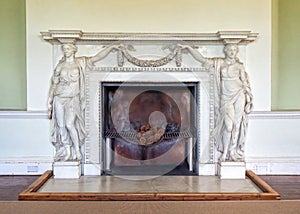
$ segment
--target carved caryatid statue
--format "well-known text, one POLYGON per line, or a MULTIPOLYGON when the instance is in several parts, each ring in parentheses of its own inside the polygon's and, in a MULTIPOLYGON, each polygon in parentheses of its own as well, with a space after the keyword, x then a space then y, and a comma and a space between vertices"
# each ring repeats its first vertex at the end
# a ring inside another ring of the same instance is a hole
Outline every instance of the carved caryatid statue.
POLYGON ((102 59, 108 55, 111 50, 118 49, 120 47, 112 45, 107 47, 94 56, 90 57, 82 56, 84 57, 75 57, 75 53, 77 52, 77 47, 73 44, 63 44, 62 48, 64 55, 55 68, 52 78, 49 93, 48 105, 49 113, 49 118, 52 119, 51 134, 51 140, 56 150, 55 161, 82 160, 82 155, 80 149, 81 145, 84 143, 85 135, 84 117, 85 105, 85 99, 84 72, 86 67, 93 65, 93 63, 102 59))
POLYGON ((248 115, 252 108, 252 95, 247 74, 243 65, 237 57, 238 47, 236 44, 227 44, 224 48, 225 58, 207 58, 201 55, 198 51, 187 45, 178 45, 182 49, 187 49, 196 60, 202 63, 205 67, 213 72, 215 77, 215 124, 214 135, 218 150, 222 153, 219 161, 242 161, 244 158, 244 146, 248 123, 247 113, 248 115))

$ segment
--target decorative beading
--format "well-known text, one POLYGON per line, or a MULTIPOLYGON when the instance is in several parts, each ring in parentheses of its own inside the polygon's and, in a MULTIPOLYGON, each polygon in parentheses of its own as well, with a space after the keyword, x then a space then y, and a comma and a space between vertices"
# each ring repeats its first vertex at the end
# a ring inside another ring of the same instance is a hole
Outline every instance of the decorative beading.
POLYGON ((215 125, 215 103, 215 94, 214 89, 215 91, 214 80, 214 72, 212 71, 210 71, 210 83, 209 94, 210 92, 209 99, 209 134, 209 156, 210 154, 209 161, 210 163, 214 163, 215 147, 215 143, 214 139, 213 132, 215 125))
POLYGON ((102 157, 103 155, 103 145, 105 142, 103 136, 103 131, 102 133, 103 127, 103 117, 102 113, 103 109, 102 102, 102 83, 103 82, 99 81, 98 86, 98 90, 99 94, 98 99, 98 117, 99 121, 98 124, 99 130, 98 128, 99 139, 98 143, 99 147, 99 158, 101 165, 103 162, 104 158, 102 157))

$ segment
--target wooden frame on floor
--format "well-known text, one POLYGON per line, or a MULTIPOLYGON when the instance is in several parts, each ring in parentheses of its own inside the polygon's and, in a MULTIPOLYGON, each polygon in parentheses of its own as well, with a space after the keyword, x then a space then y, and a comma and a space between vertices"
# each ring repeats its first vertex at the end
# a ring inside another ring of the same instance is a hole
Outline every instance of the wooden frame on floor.
POLYGON ((25 190, 19 194, 19 200, 42 201, 148 201, 146 200, 153 201, 203 201, 226 200, 280 200, 280 195, 276 191, 260 178, 254 172, 247 170, 245 175, 261 189, 262 193, 156 193, 89 193, 41 193, 37 191, 47 182, 47 180, 53 176, 53 171, 47 171, 39 178, 33 183, 25 190))

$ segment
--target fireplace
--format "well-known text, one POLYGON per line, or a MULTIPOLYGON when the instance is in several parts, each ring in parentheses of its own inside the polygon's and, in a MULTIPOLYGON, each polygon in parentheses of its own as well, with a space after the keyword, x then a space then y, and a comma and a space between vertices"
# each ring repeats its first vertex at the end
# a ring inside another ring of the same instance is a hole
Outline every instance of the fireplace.
POLYGON ((104 150, 104 173, 109 174, 164 174, 168 173, 177 174, 193 174, 195 169, 196 149, 197 117, 197 91, 198 83, 150 83, 135 83, 131 82, 115 83, 103 82, 101 99, 103 108, 102 133, 105 139, 104 150))
POLYGON ((209 68, 205 63, 201 63, 192 56, 177 47, 187 44, 191 49, 195 49, 209 59, 224 59, 224 44, 235 44, 239 46, 239 58, 240 62, 246 62, 246 45, 255 40, 259 34, 248 31, 220 31, 216 33, 182 34, 171 34, 101 33, 83 32, 79 30, 51 30, 42 34, 43 39, 53 44, 53 58, 54 66, 64 60, 62 49, 62 44, 76 44, 76 56, 84 75, 81 76, 81 88, 84 95, 82 100, 85 137, 81 147, 82 158, 81 163, 76 162, 76 174, 90 175, 123 174, 127 172, 132 175, 147 173, 162 174, 170 173, 177 166, 185 165, 183 174, 216 175, 218 160, 220 153, 217 149, 214 137, 216 100, 216 69, 209 68), (106 57, 95 63, 86 63, 100 52, 106 57), (104 52, 110 48, 120 46, 123 48, 116 51, 104 52))

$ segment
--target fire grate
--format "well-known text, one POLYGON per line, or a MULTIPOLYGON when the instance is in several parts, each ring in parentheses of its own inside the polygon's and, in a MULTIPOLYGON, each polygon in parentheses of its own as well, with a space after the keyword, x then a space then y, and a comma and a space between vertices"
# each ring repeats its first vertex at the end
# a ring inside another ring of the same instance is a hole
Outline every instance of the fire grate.
MULTIPOLYGON (((121 138, 125 139, 130 140, 131 143, 133 143, 141 145, 141 144, 141 142, 139 141, 137 136, 138 132, 126 131, 122 131, 118 132, 115 130, 106 130, 104 134, 105 138, 114 138, 116 139, 121 138)), ((168 132, 163 134, 161 138, 158 142, 160 142, 164 140, 175 139, 185 139, 192 138, 193 136, 193 134, 191 130, 189 129, 178 132, 168 132)), ((148 145, 146 144, 142 144, 143 145, 148 145)))

